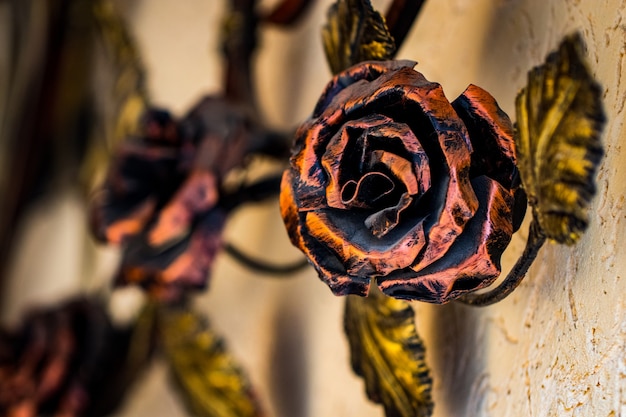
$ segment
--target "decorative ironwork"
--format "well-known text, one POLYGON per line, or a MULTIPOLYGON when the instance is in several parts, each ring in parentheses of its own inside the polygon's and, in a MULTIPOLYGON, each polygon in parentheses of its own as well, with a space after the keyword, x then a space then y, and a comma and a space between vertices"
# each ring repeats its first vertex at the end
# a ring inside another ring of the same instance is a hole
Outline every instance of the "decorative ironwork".
POLYGON ((579 33, 564 38, 558 50, 548 56, 545 63, 528 72, 528 85, 519 93, 516 103, 518 133, 516 141, 522 179, 534 216, 547 237, 559 243, 574 245, 588 226, 587 210, 595 191, 595 173, 603 154, 600 137, 606 120, 602 102, 602 91, 599 85, 593 78, 584 60, 582 39, 579 33))
POLYGON ((372 401, 383 404, 387 416, 402 417, 423 417, 431 415, 433 407, 431 395, 431 380, 424 356, 424 346, 416 331, 414 312, 408 302, 385 296, 374 289, 368 297, 349 296, 346 301, 344 326, 350 345, 352 366, 355 372, 364 378, 367 395, 372 401))
POLYGON ((335 294, 367 294, 371 277, 377 277, 378 286, 386 294, 398 298, 443 303, 490 284, 500 273, 500 257, 523 216, 526 204, 524 192, 520 192, 515 159, 511 122, 488 93, 472 85, 453 103, 447 101, 439 85, 428 81, 406 61, 384 61, 359 64, 335 76, 325 89, 310 119, 298 129, 290 166, 283 178, 281 208, 292 242, 303 251, 335 294))
POLYGON ((572 245, 578 240, 587 227, 587 208, 595 192, 595 173, 603 154, 600 136, 606 121, 602 103, 600 87, 590 74, 583 57, 583 42, 579 33, 564 38, 558 50, 546 57, 546 62, 530 71, 528 75, 528 85, 519 93, 516 103, 518 129, 515 136, 523 185, 528 194, 533 217, 525 250, 505 279, 497 288, 481 294, 467 294, 460 299, 463 303, 479 306, 485 306, 501 300, 508 295, 519 285, 547 238, 557 242, 572 245))
MULTIPOLYGON (((544 64, 530 71, 527 85, 517 97, 517 130, 489 93, 472 84, 454 101, 447 101, 440 86, 413 69, 415 61, 392 60, 425 1, 393 0, 384 19, 367 0, 337 0, 329 9, 323 37, 327 59, 334 74, 309 117, 297 130, 288 167, 283 176, 234 185, 223 180, 231 170, 245 168, 250 156, 262 154, 286 160, 291 132, 277 132, 264 125, 254 91, 252 67, 259 25, 295 25, 313 0, 283 0, 267 14, 258 14, 255 0, 232 0, 223 26, 224 92, 201 99, 184 117, 177 119, 164 110, 150 108, 139 52, 110 0, 66 0, 50 11, 51 28, 64 27, 73 1, 106 46, 115 71, 115 122, 108 127, 126 138, 113 154, 109 172, 92 204, 92 227, 98 239, 122 246, 123 258, 115 283, 140 285, 150 298, 140 316, 126 328, 115 327, 99 299, 80 299, 29 315, 21 329, 0 333, 0 412, 31 417, 39 413, 101 416, 112 412, 159 346, 169 364, 178 393, 193 415, 208 417, 261 416, 261 407, 244 373, 205 319, 188 307, 192 292, 205 288, 216 254, 222 249, 249 268, 274 275, 292 273, 304 264, 271 265, 222 241, 222 228, 229 214, 240 205, 276 196, 280 192, 281 211, 290 237, 334 293, 346 296, 345 325, 353 369, 364 381, 368 398, 383 405, 387 417, 431 416, 433 410, 432 383, 410 304, 405 299, 440 304, 455 300, 480 307, 503 299, 521 282, 546 239, 570 245, 578 241, 588 225, 588 208, 595 191, 595 173, 603 154, 600 138, 606 120, 600 88, 585 64, 581 35, 568 36, 544 64), (501 285, 484 293, 475 291, 491 285, 501 272, 500 257, 526 214, 527 196, 533 214, 526 248, 501 285)), ((39 99, 58 100, 53 70, 43 76, 39 99)), ((59 49, 46 50, 46 65, 63 69, 62 40, 55 37, 59 49)), ((88 57, 91 38, 81 39, 72 31, 76 56, 88 57)), ((82 80, 73 97, 84 96, 84 67, 71 68, 82 80)), ((23 113, 5 134, 27 128, 23 113)), ((17 198, 2 224, 12 219, 23 202, 17 198)), ((2 226, 1 249, 9 243, 10 230, 2 226)), ((78 100, 64 110, 77 118, 78 100)), ((42 119, 41 103, 34 101, 36 119, 42 119)), ((28 140, 38 144, 43 139, 30 134, 28 140)), ((27 172, 27 163, 19 166, 19 172, 27 172)), ((20 199, 28 189, 17 188, 20 199)))
POLYGON ((370 1, 354 0, 339 0, 331 6, 328 12, 327 23, 323 30, 323 39, 327 60, 333 73, 337 73, 356 63, 371 60, 383 60, 391 58, 396 50, 395 42, 388 30, 383 17, 373 9, 370 1))
POLYGON ((258 417, 262 415, 259 403, 244 373, 233 357, 225 348, 224 341, 211 330, 206 319, 187 308, 171 306, 160 306, 158 313, 158 327, 166 358, 170 366, 173 379, 181 397, 193 416, 198 417, 258 417))

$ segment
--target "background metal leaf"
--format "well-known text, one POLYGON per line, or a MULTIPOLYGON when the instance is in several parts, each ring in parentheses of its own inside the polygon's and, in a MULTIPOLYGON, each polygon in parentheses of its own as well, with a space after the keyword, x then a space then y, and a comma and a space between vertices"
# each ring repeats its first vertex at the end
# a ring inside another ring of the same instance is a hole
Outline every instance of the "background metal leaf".
POLYGON ((560 243, 575 244, 588 225, 587 208, 596 190, 594 180, 596 170, 603 154, 600 135, 606 121, 602 103, 600 86, 592 77, 583 59, 583 42, 579 33, 565 38, 557 51, 550 54, 544 64, 529 71, 528 84, 519 94, 516 101, 518 131, 515 137, 522 180, 533 209, 533 213, 547 237, 560 243))
POLYGON ((383 17, 373 9, 370 0, 339 0, 330 7, 328 13, 328 21, 322 32, 325 51, 331 70, 335 74, 359 62, 370 60, 384 60, 392 58, 396 50, 395 42, 388 30, 383 17))
POLYGON ((248 380, 235 360, 225 348, 223 340, 212 331, 204 318, 186 308, 163 307, 159 314, 160 341, 164 348, 166 357, 170 366, 174 382, 189 411, 196 417, 254 417, 263 415, 252 391, 248 380))
POLYGON ((369 297, 347 296, 344 323, 350 346, 352 367, 356 373, 364 378, 368 397, 375 402, 383 404, 387 417, 423 417, 432 415, 433 405, 431 394, 432 383, 424 355, 424 346, 416 331, 413 310, 407 302, 385 296, 373 285, 369 297))
POLYGON ((128 25, 112 0, 94 0, 91 4, 96 36, 103 53, 103 62, 99 64, 107 69, 97 73, 99 83, 110 86, 110 93, 97 98, 99 110, 98 130, 99 140, 90 144, 81 171, 81 177, 90 189, 102 180, 108 166, 112 151, 126 138, 137 133, 139 119, 149 104, 146 82, 146 71, 136 43, 131 34, 128 25))

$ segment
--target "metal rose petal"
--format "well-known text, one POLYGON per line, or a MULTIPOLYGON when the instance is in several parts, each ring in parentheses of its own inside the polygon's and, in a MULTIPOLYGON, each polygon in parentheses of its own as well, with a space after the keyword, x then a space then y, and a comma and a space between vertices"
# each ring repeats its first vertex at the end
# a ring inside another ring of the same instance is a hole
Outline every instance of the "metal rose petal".
POLYGON ((124 255, 116 281, 117 285, 136 284, 148 289, 156 298, 171 299, 180 296, 185 289, 194 288, 204 288, 211 267, 218 252, 222 245, 222 231, 227 214, 219 208, 215 208, 204 215, 200 221, 195 225, 192 232, 177 242, 168 242, 162 246, 154 246, 149 243, 146 234, 139 235, 130 241, 124 255))
MULTIPOLYGON (((389 121, 387 123, 372 127, 368 132, 367 138, 369 143, 375 142, 375 145, 368 146, 368 148, 390 153, 411 162, 411 171, 417 182, 418 188, 418 192, 412 194, 423 193, 431 187, 431 176, 430 172, 429 159, 423 147, 410 126, 406 123, 398 123, 386 117, 389 121)), ((394 170, 399 179, 403 175, 408 175, 404 168, 394 170)), ((407 190, 412 190, 407 184, 407 190)))
POLYGON ((301 225, 299 219, 299 211, 298 204, 295 197, 294 191, 292 187, 294 182, 294 176, 291 170, 287 169, 283 174, 280 188, 279 205, 282 217, 292 244, 297 247, 303 250, 301 231, 301 225))
MULTIPOLYGON (((428 242, 424 252, 420 256, 412 267, 416 272, 444 256, 452 245, 457 237, 462 233, 467 222, 475 214, 478 204, 474 191, 471 187, 469 178, 467 174, 469 162, 462 159, 463 165, 459 164, 456 169, 450 166, 449 170, 450 178, 441 177, 438 193, 433 194, 433 207, 440 207, 439 211, 432 214, 432 219, 436 219, 431 223, 427 233, 428 242)), ((452 132, 444 132, 439 135, 444 137, 441 141, 459 141, 459 134, 452 132), (449 135, 451 139, 445 138, 449 135)), ((454 157, 449 162, 454 166, 455 162, 454 157)))
MULTIPOLYGON (((440 211, 433 215, 431 223, 425 226, 428 241, 424 251, 413 267, 416 272, 444 256, 458 235, 462 233, 465 224, 474 214, 478 206, 478 202, 470 184, 469 175, 472 147, 468 137, 468 133, 463 123, 447 100, 439 84, 427 81, 421 74, 409 68, 402 68, 392 74, 385 74, 370 84, 378 84, 376 93, 363 100, 346 103, 345 108, 346 115, 357 112, 367 112, 370 107, 380 111, 380 102, 391 103, 401 107, 402 114, 409 114, 413 117, 425 116, 432 129, 433 134, 421 138, 421 143, 429 155, 440 153, 444 167, 435 167, 431 165, 431 169, 441 169, 438 187, 442 191, 434 196, 436 203, 433 207, 441 207, 440 211)), ((385 107, 385 112, 400 112, 391 104, 385 107)), ((425 129, 412 129, 420 132, 425 129)))
POLYGON ((327 180, 327 176, 321 164, 320 159, 325 152, 331 139, 339 129, 347 121, 344 107, 375 93, 378 87, 376 81, 377 77, 400 68, 406 68, 411 71, 416 62, 410 61, 387 61, 383 62, 367 62, 359 64, 334 77, 325 90, 317 105, 312 118, 299 127, 296 137, 290 162, 293 167, 298 167, 299 175, 297 182, 297 194, 301 209, 305 210, 318 208, 325 204, 321 190, 327 180))
POLYGON ((491 284, 500 273, 500 257, 509 243, 513 232, 512 223, 512 213, 513 197, 510 192, 497 182, 485 176, 481 176, 471 181, 480 204, 475 216, 467 223, 465 230, 457 239, 448 251, 447 255, 411 276, 404 274, 379 278, 378 285, 384 293, 397 298, 406 298, 440 304, 447 302, 467 292, 486 287, 491 284))
POLYGON ((164 244, 168 241, 176 239, 185 234, 188 230, 194 218, 198 215, 212 208, 218 202, 218 189, 217 178, 211 171, 203 170, 197 170, 191 173, 173 197, 160 212, 154 226, 150 228, 148 235, 148 241, 151 246, 159 246, 164 244))
MULTIPOLYGON (((390 152, 387 152, 378 150, 371 153, 370 167, 374 168, 376 164, 382 164, 389 168, 394 175, 405 187, 409 195, 415 195, 419 193, 420 189, 416 176, 414 175, 412 167, 409 161, 390 152)), ((424 177, 421 174, 420 177, 424 177)))
POLYGON ((374 116, 367 118, 349 122, 344 125, 339 132, 335 134, 328 144, 324 153, 321 158, 321 164, 325 171, 327 177, 326 194, 326 201, 328 206, 340 209, 347 208, 343 197, 346 179, 351 178, 348 182, 359 178, 363 173, 358 171, 359 166, 362 165, 361 161, 356 164, 345 163, 350 154, 355 153, 347 151, 347 147, 351 142, 353 146, 356 141, 372 123, 380 122, 381 120, 374 116))
MULTIPOLYGON (((156 202, 154 198, 149 198, 127 211, 119 214, 117 220, 114 220, 107 226, 102 229, 102 237, 108 242, 112 244, 119 245, 127 238, 141 232, 152 216, 156 207, 156 202)), ((107 204, 106 202, 99 203, 98 200, 106 200, 106 193, 100 193, 94 200, 94 204, 101 207, 107 204)), ((100 219, 98 223, 103 222, 100 219)))
MULTIPOLYGON (((400 68, 412 68, 418 63, 408 60, 391 60, 387 61, 369 61, 360 63, 334 76, 322 93, 313 113, 313 118, 319 117, 334 99, 338 93, 356 82, 371 81, 377 78, 381 75, 390 71, 394 71, 400 68)), ((341 107, 342 103, 338 102, 336 107, 341 107)))
POLYGON ((395 122, 388 117, 376 113, 357 120, 346 122, 339 132, 330 140, 321 159, 321 163, 328 177, 328 183, 326 187, 326 198, 328 206, 341 209, 347 209, 346 205, 342 201, 342 191, 348 178, 353 181, 367 172, 375 169, 375 164, 384 164, 404 186, 411 195, 422 193, 430 187, 430 171, 427 155, 408 125, 395 122))
POLYGON ((465 91, 455 100, 451 104, 467 128, 474 151, 474 156, 472 162, 472 177, 486 175, 496 180, 508 188, 514 187, 519 181, 519 175, 516 164, 515 144, 513 140, 513 125, 507 114, 503 112, 494 98, 487 92, 481 88, 470 84, 465 91))
POLYGON ((303 210, 320 208, 325 205, 326 195, 324 184, 328 178, 317 154, 323 154, 325 147, 328 143, 318 140, 318 137, 323 134, 322 131, 328 130, 326 124, 309 121, 301 126, 296 133, 296 140, 294 148, 295 152, 290 161, 293 170, 297 169, 298 174, 295 179, 297 188, 298 206, 303 210))
POLYGON ((474 85, 469 85, 462 95, 451 103, 454 108, 465 124, 468 130, 474 151, 472 158, 471 177, 485 175, 499 182, 507 188, 512 189, 516 188, 513 221, 513 228, 514 232, 518 230, 525 215, 527 204, 527 199, 524 190, 520 188, 520 175, 517 167, 516 146, 513 138, 514 130, 513 125, 509 117, 499 106, 496 100, 487 92, 481 88, 474 85))
POLYGON ((179 184, 182 178, 176 168, 177 162, 177 151, 170 147, 150 145, 142 141, 132 141, 122 145, 113 161, 107 177, 101 189, 94 197, 91 205, 90 222, 95 235, 101 240, 118 245, 131 236, 138 234, 145 226, 153 215, 157 205, 167 195, 179 184))
POLYGON ((424 231, 421 222, 406 228, 397 228, 382 239, 373 235, 365 225, 367 215, 359 216, 349 211, 327 210, 306 212, 305 219, 306 229, 312 238, 330 248, 345 266, 350 276, 366 277, 386 275, 395 270, 410 266, 425 243, 424 231))
POLYGON ((306 213, 299 212, 293 187, 293 173, 288 169, 284 174, 281 185, 280 202, 281 213, 288 231, 289 237, 293 245, 300 249, 319 274, 320 278, 327 284, 334 294, 339 295, 353 294, 366 295, 369 288, 370 277, 353 277, 349 276, 342 262, 338 259, 337 255, 311 237, 302 227, 306 213))
POLYGON ((390 207, 375 213, 367 217, 364 223, 367 228, 371 231, 373 235, 379 238, 383 237, 399 224, 400 216, 402 211, 409 207, 413 200, 409 193, 404 193, 396 206, 390 207))

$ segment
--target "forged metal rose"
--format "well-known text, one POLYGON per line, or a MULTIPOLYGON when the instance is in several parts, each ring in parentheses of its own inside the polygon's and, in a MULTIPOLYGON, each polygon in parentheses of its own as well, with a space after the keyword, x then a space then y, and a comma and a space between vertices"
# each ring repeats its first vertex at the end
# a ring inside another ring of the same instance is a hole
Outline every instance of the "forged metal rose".
POLYGON ((120 405, 132 382, 136 380, 149 358, 141 358, 129 365, 127 353, 132 339, 130 329, 115 327, 107 315, 104 303, 94 298, 75 298, 52 307, 30 311, 24 318, 21 326, 11 329, 0 329, 0 415, 30 417, 41 416, 86 416, 95 417, 111 415, 112 411, 120 405))
POLYGON ((334 294, 367 294, 372 277, 385 294, 398 298, 444 303, 466 293, 489 285, 500 273, 500 257, 525 214, 526 198, 519 186, 511 121, 487 92, 473 85, 450 104, 438 84, 428 81, 412 67, 416 64, 410 61, 363 62, 335 76, 325 89, 311 117, 297 131, 289 169, 284 173, 281 190, 281 211, 293 244, 302 250, 334 294))
POLYGON ((222 230, 229 210, 242 201, 236 196, 224 194, 220 184, 224 175, 234 167, 243 165, 245 156, 251 153, 275 151, 277 141, 284 142, 283 138, 260 127, 244 108, 219 97, 204 97, 182 120, 176 120, 166 111, 155 109, 147 111, 142 121, 140 135, 124 142, 113 158, 106 180, 92 202, 92 227, 96 236, 102 241, 123 246, 123 258, 116 281, 117 285, 134 284, 142 286, 157 298, 174 299, 191 289, 203 289, 206 285, 210 269, 218 252, 222 247, 222 230))

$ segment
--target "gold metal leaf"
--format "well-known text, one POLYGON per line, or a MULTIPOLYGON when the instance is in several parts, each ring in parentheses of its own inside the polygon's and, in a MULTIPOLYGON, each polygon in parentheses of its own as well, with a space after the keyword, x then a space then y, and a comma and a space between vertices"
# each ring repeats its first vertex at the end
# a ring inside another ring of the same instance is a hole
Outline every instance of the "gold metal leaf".
POLYGON ((350 345, 352 367, 356 373, 364 378, 368 397, 372 401, 383 404, 387 417, 424 417, 432 415, 433 404, 431 396, 431 380, 424 356, 424 347, 417 333, 414 318, 414 311, 406 301, 398 300, 384 295, 373 285, 369 297, 348 296, 346 301, 345 316, 345 329, 350 345))
POLYGON ((396 50, 394 39, 389 32, 384 19, 372 6, 370 0, 339 0, 329 8, 327 17, 328 21, 322 31, 323 41, 327 59, 333 73, 335 74, 359 62, 370 60, 386 60, 392 58, 396 50))
POLYGON ((120 142, 137 133, 141 116, 149 104, 146 83, 146 73, 139 49, 133 38, 126 22, 112 0, 93 0, 91 5, 96 35, 103 48, 105 69, 99 71, 99 83, 107 86, 111 84, 110 93, 99 99, 101 109, 99 124, 104 137, 91 143, 81 170, 81 179, 89 189, 100 183, 104 176, 113 150, 120 142))
POLYGON ((263 415, 245 375, 230 353, 226 350, 223 340, 212 331, 204 318, 185 308, 163 307, 159 314, 160 341, 164 347, 165 355, 169 363, 174 381, 182 398, 192 415, 199 417, 254 417, 263 415))
POLYGON ((564 39, 557 51, 550 54, 544 64, 529 71, 528 84, 518 95, 516 105, 518 130, 515 138, 522 181, 533 209, 533 213, 547 237, 560 243, 573 244, 578 240, 588 225, 587 208, 596 191, 594 179, 596 170, 603 154, 600 136, 606 120, 602 103, 600 86, 592 77, 583 59, 583 41, 578 33, 564 39))

